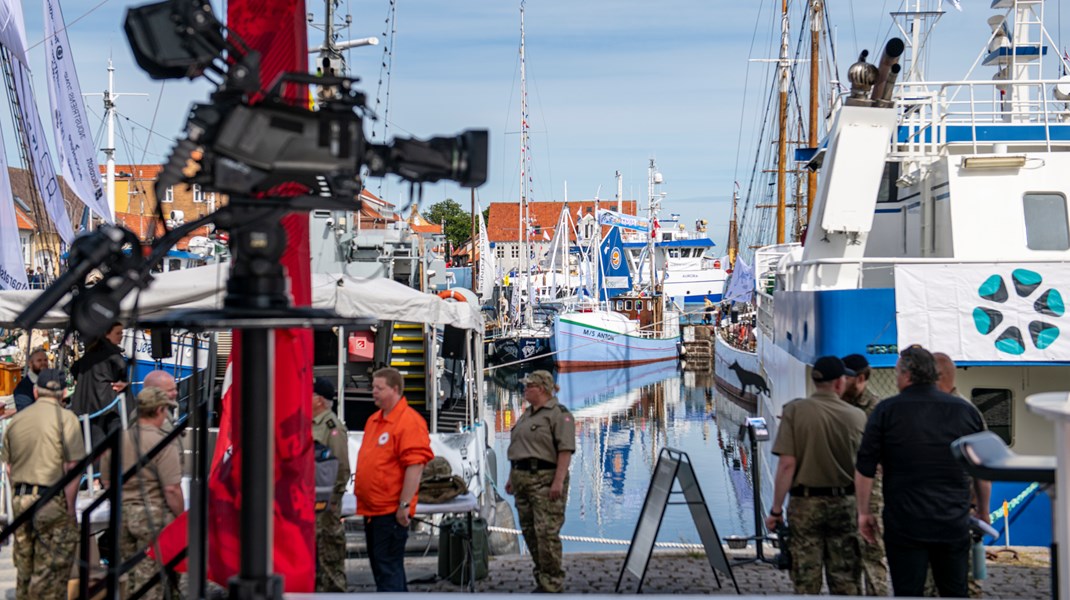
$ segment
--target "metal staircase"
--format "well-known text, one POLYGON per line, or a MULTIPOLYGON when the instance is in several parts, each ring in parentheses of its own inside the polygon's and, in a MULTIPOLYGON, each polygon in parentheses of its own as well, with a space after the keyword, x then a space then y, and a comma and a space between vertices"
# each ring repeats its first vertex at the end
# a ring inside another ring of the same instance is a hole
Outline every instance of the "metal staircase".
POLYGON ((391 322, 390 341, 387 360, 388 365, 399 370, 404 378, 404 394, 410 406, 427 415, 429 411, 428 398, 428 371, 427 340, 423 325, 415 323, 391 322))

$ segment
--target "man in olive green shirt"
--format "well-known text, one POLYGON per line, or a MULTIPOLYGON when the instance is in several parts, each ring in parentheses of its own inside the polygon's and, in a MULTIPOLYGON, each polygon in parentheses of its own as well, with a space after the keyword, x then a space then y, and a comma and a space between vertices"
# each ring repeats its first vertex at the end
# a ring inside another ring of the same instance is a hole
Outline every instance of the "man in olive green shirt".
MULTIPOLYGON (((865 596, 889 596, 889 576, 883 535, 877 535, 875 543, 861 542, 863 580, 865 596)), ((847 378, 847 386, 842 397, 846 402, 863 410, 868 418, 881 400, 871 390, 869 384, 871 369, 867 359, 862 354, 853 354, 844 357, 843 362, 848 369, 855 372, 855 376, 847 378)), ((880 531, 883 532, 883 526, 881 522, 884 506, 882 487, 882 479, 878 470, 870 500, 871 513, 877 516, 880 531)))
POLYGON ((792 556, 791 576, 796 594, 816 595, 821 591, 823 576, 827 581, 832 595, 860 595, 861 568, 853 483, 855 459, 866 421, 863 411, 839 399, 846 386, 846 377, 855 375, 835 356, 824 356, 816 360, 810 374, 816 391, 809 397, 792 401, 784 406, 772 452, 778 456, 772 508, 765 525, 772 531, 783 519, 782 507, 789 489, 791 494, 787 517, 791 529, 790 548, 792 556))
POLYGON ((314 380, 312 400, 312 436, 314 441, 328 448, 338 461, 338 469, 333 492, 328 505, 321 508, 317 503, 316 512, 316 536, 317 556, 315 592, 346 592, 345 555, 345 533, 341 518, 341 501, 347 485, 352 476, 349 465, 347 433, 344 425, 332 410, 335 397, 335 385, 328 379, 319 377, 314 380))
MULTIPOLYGON (((44 491, 59 481, 67 471, 86 456, 84 444, 77 418, 73 413, 61 406, 66 387, 66 373, 60 369, 44 369, 39 373, 34 390, 36 401, 13 416, 6 428, 0 460, 7 464, 13 493, 13 516, 18 517, 36 502, 44 491)), ((16 597, 20 599, 59 600, 67 598, 67 585, 78 540, 78 532, 75 520, 75 501, 79 479, 75 479, 66 489, 37 511, 31 523, 16 530, 13 559, 17 572, 16 597)))

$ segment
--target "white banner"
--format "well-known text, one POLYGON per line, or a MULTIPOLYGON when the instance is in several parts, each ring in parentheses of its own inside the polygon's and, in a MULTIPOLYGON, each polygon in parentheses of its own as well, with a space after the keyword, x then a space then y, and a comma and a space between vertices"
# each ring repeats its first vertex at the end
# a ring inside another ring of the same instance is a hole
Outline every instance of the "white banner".
POLYGON ((1062 263, 988 263, 984 264, 898 265, 895 269, 895 292, 899 348, 919 343, 931 351, 944 352, 957 361, 984 362, 1033 362, 1070 361, 1070 331, 1064 332, 1070 323, 1065 315, 1065 299, 1070 293, 1070 270, 1062 263))
MULTIPOLYGON (((0 290, 26 290, 28 286, 15 209, 13 201, 5 154, 0 151, 0 290)), ((0 136, 0 148, 3 148, 2 136, 0 136)))
POLYGON ((53 120, 56 149, 64 178, 79 199, 94 213, 110 223, 115 223, 104 196, 99 169, 95 156, 95 148, 89 125, 60 6, 57 0, 44 0, 44 15, 49 97, 53 120))
POLYGON ((634 230, 644 232, 649 231, 649 220, 635 216, 602 209, 598 210, 598 220, 599 224, 634 230))
POLYGON ((737 257, 734 270, 723 297, 726 301, 749 302, 752 298, 755 288, 755 278, 753 268, 744 261, 741 257, 737 257))
POLYGON ((46 132, 43 126, 37 109, 28 67, 14 60, 11 64, 13 72, 19 109, 19 115, 25 144, 30 156, 31 165, 37 188, 45 204, 46 210, 62 240, 69 245, 75 237, 52 161, 50 151, 45 138, 46 132))
POLYGON ((20 0, 0 0, 0 45, 4 46, 12 56, 24 64, 28 65, 27 46, 24 19, 20 0))

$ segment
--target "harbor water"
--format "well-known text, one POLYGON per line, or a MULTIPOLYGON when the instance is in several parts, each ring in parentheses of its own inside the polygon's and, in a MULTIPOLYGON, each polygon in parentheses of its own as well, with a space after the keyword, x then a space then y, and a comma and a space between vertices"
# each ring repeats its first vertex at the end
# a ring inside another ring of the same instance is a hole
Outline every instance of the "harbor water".
MULTIPOLYGON (((571 410, 577 423, 577 449, 572 462, 563 536, 575 536, 584 540, 564 540, 565 552, 623 551, 627 546, 594 540, 631 540, 661 448, 667 447, 685 452, 689 457, 719 536, 754 535, 750 450, 736 440, 740 425, 750 414, 716 390, 710 373, 681 372, 675 361, 629 368, 554 374, 561 389, 557 398, 571 410)), ((522 409, 522 373, 496 371, 487 379, 489 410, 495 425, 494 446, 498 459, 499 490, 503 493, 509 467, 506 457, 511 429, 522 409)), ((657 542, 699 543, 699 537, 687 506, 668 505, 658 536, 657 542)), ((513 497, 505 496, 516 514, 513 497)))

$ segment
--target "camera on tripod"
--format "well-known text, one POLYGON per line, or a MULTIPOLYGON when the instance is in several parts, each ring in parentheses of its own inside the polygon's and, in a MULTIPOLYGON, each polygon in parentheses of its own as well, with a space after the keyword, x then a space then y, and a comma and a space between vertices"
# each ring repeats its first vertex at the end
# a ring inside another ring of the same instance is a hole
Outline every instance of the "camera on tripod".
MULTIPOLYGON (((233 196, 269 195, 283 186, 310 197, 348 201, 352 211, 361 187, 361 169, 376 177, 392 173, 415 184, 451 180, 465 187, 478 187, 487 180, 488 132, 483 129, 427 140, 400 137, 387 144, 371 144, 363 134, 363 120, 374 117, 366 106, 365 95, 354 88, 357 79, 286 72, 267 90, 261 90, 258 73, 260 58, 218 21, 207 0, 167 0, 129 9, 124 24, 136 61, 154 80, 204 76, 218 85, 209 103, 195 104, 187 120, 185 139, 178 142, 157 183, 157 192, 182 181, 233 196), (304 87, 312 84, 330 89, 317 110, 308 109, 304 87)), ((322 208, 342 208, 324 203, 322 208)))

